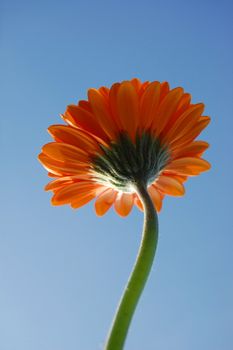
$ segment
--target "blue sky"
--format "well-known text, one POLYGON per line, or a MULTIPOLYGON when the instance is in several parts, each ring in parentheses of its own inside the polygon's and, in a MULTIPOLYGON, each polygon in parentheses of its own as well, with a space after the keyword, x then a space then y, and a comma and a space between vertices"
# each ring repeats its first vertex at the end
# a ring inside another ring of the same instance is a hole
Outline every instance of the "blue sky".
POLYGON ((197 350, 232 350, 233 336, 232 209, 232 132, 233 88, 232 5, 231 1, 161 1, 16 1, 8 0, 0 5, 1 35, 1 151, 2 166, 0 256, 0 350, 101 350, 119 298, 135 258, 140 239, 143 216, 136 208, 127 219, 121 219, 112 210, 102 218, 96 218, 92 203, 75 212, 68 207, 52 207, 49 202, 50 195, 42 190, 48 180, 46 173, 37 161, 41 146, 50 140, 46 130, 49 125, 60 123, 59 114, 70 104, 86 97, 87 87, 110 86, 113 82, 137 77, 143 80, 169 81, 172 87, 182 86, 192 94, 194 102, 205 102, 206 114, 212 116, 212 122, 201 137, 212 144, 205 157, 212 163, 212 170, 198 177, 190 179, 186 185, 187 194, 182 198, 166 197, 160 219, 160 236, 157 255, 150 278, 140 302, 127 339, 125 350, 197 350))

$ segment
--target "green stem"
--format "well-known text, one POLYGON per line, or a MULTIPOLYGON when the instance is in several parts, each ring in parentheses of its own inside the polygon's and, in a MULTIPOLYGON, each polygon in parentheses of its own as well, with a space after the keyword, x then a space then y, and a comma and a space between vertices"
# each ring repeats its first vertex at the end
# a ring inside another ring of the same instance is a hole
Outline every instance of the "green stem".
POLYGON ((105 346, 105 350, 122 350, 133 315, 151 269, 151 268, 155 254, 158 238, 158 218, 151 199, 144 185, 140 183, 136 186, 137 193, 144 207, 144 224, 142 238, 140 246, 134 267, 125 289, 119 305, 105 346))

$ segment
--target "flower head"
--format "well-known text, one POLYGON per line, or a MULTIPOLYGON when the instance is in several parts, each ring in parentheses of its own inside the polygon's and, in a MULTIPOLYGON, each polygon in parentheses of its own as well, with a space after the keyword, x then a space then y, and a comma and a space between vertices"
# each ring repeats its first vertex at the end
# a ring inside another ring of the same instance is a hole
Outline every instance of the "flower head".
POLYGON ((53 192, 52 205, 70 204, 74 208, 79 208, 95 198, 95 208, 97 215, 104 215, 113 204, 119 216, 127 216, 135 203, 142 210, 142 205, 136 192, 136 184, 140 182, 147 186, 150 195, 157 211, 161 210, 164 195, 182 196, 185 192, 183 184, 189 176, 195 176, 210 168, 210 164, 200 157, 208 147, 208 143, 203 141, 193 141, 208 124, 211 118, 202 115, 205 107, 202 103, 192 104, 190 94, 184 92, 181 86, 171 90, 167 82, 142 82, 137 79, 113 84, 111 88, 103 87, 96 89, 88 89, 88 101, 81 100, 77 105, 69 105, 66 111, 62 117, 67 125, 52 125, 47 129, 55 141, 43 146, 39 159, 54 180, 47 184, 45 189, 53 192))

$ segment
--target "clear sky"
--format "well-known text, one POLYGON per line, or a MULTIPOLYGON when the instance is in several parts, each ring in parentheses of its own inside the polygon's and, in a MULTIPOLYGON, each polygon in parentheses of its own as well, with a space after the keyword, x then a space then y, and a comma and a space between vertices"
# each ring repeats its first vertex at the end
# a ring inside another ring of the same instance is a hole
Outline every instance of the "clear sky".
POLYGON ((1 179, 0 288, 0 350, 101 350, 118 301, 134 261, 140 240, 143 216, 136 208, 127 219, 119 218, 112 209, 103 219, 95 216, 92 203, 77 211, 72 210, 68 206, 52 207, 49 202, 50 194, 44 192, 43 187, 48 181, 46 172, 36 160, 41 146, 51 140, 46 130, 49 125, 60 123, 59 113, 63 113, 66 106, 86 97, 87 87, 110 86, 113 82, 138 77, 143 80, 169 80, 171 87, 182 86, 187 92, 191 92, 195 103, 204 101, 207 114, 212 117, 212 122, 201 137, 212 144, 205 157, 212 163, 212 170, 188 181, 186 185, 187 194, 182 198, 166 197, 160 219, 160 236, 157 255, 150 278, 132 323, 125 350, 231 350, 233 346, 233 278, 232 181, 233 75, 232 16, 233 6, 231 1, 194 0, 94 1, 45 1, 7 0, 0 5, 1 37, 1 179))

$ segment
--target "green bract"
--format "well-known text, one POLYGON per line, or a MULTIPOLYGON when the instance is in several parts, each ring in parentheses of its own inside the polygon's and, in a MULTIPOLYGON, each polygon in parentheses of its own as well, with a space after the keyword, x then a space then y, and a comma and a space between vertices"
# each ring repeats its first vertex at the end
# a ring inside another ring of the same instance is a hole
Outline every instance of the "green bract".
POLYGON ((142 136, 137 135, 134 144, 126 133, 120 133, 119 137, 116 142, 111 143, 109 147, 100 146, 103 154, 93 157, 92 164, 94 175, 97 181, 122 191, 127 192, 133 191, 135 184, 139 182, 149 186, 158 176, 160 172, 167 164, 169 160, 169 152, 167 148, 161 145, 160 141, 148 132, 143 132, 142 136))

